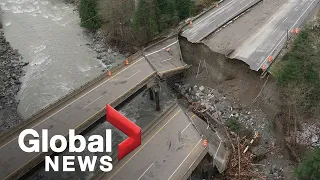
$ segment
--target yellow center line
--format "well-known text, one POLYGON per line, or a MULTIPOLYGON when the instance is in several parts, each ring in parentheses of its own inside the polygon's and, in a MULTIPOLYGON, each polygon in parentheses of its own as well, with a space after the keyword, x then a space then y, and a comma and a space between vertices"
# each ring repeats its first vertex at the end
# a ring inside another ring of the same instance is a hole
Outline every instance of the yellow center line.
POLYGON ((165 123, 151 138, 142 146, 124 163, 109 179, 107 180, 111 180, 125 165, 134 157, 153 139, 167 124, 182 110, 180 108, 179 111, 178 111, 168 120, 169 121, 165 123))

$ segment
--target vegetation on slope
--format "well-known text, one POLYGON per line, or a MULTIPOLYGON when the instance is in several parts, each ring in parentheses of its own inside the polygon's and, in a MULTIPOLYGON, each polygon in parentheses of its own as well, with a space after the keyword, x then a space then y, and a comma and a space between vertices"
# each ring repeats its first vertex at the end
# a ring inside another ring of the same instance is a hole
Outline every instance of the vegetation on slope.
POLYGON ((137 36, 137 39, 141 42, 148 42, 164 30, 177 23, 181 20, 193 15, 194 11, 194 2, 190 0, 139 0, 138 6, 134 14, 133 21, 133 25, 134 31, 137 36))
MULTIPOLYGON (((289 138, 285 140, 296 146, 296 137, 298 128, 300 122, 306 122, 319 119, 320 111, 320 13, 319 18, 312 23, 303 30, 300 33, 294 40, 289 49, 278 66, 279 68, 276 70, 275 75, 278 85, 279 84, 282 95, 283 117, 282 116, 284 127, 289 138)), ((320 149, 316 148, 311 154, 304 159, 295 172, 296 177, 302 180, 307 179, 313 180, 320 179, 320 149)), ((297 149, 290 151, 300 151, 297 149)))
MULTIPOLYGON (((178 22, 191 16, 205 7, 217 2, 217 0, 152 0, 116 0, 118 1, 110 0, 80 0, 79 10, 81 21, 81 26, 91 30, 101 29, 109 43, 118 46, 123 46, 122 49, 126 49, 126 46, 140 46, 149 42, 165 30, 178 24, 178 22)), ((66 0, 70 2, 75 0, 66 0)))
POLYGON ((86 28, 90 30, 95 30, 100 28, 101 27, 101 23, 100 18, 98 15, 97 6, 97 0, 81 0, 80 2, 79 9, 79 13, 81 20, 81 26, 86 28))
POLYGON ((301 180, 306 180, 304 179, 313 180, 319 180, 320 178, 320 148, 316 148, 303 160, 299 167, 295 170, 295 174, 298 179, 301 180))
POLYGON ((319 78, 320 70, 320 26, 316 24, 315 26, 310 26, 303 30, 294 41, 290 50, 283 58, 281 68, 276 74, 276 79, 282 90, 284 107, 287 107, 288 114, 293 117, 298 119, 311 117, 316 115, 319 111, 320 103, 320 76, 319 78))

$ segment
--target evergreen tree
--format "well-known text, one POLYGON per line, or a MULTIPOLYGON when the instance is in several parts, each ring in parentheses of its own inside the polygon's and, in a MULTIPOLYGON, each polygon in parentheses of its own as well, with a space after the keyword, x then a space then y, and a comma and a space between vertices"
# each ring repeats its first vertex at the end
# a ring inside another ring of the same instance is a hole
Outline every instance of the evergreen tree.
POLYGON ((81 0, 80 2, 79 13, 81 20, 81 26, 91 30, 95 30, 99 28, 100 28, 101 24, 100 20, 98 16, 97 9, 97 4, 96 0, 81 0))
POLYGON ((136 32, 136 33, 140 34, 141 38, 148 40, 152 39, 154 37, 159 34, 159 29, 157 21, 157 12, 156 1, 154 0, 139 0, 139 2, 134 18, 134 28, 136 32))
POLYGON ((178 22, 178 19, 175 6, 175 0, 157 0, 157 10, 158 10, 157 15, 158 25, 161 32, 170 26, 175 23, 178 22))
POLYGON ((186 18, 190 16, 190 14, 191 16, 194 10, 194 5, 192 1, 190 0, 176 0, 176 6, 178 13, 178 15, 181 20, 186 18))

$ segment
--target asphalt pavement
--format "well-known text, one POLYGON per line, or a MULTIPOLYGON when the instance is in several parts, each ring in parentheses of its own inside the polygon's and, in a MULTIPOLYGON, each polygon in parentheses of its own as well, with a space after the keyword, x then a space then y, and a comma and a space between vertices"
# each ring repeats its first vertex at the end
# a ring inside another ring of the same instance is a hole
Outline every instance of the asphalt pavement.
POLYGON ((157 72, 160 76, 161 76, 172 71, 182 69, 187 67, 187 65, 183 60, 181 54, 180 45, 177 36, 174 36, 167 38, 155 44, 148 47, 144 50, 144 55, 151 65, 157 72))
MULTIPOLYGON (((202 159, 201 155, 205 155, 208 149, 203 146, 203 141, 200 135, 193 126, 188 118, 181 108, 178 106, 168 114, 142 141, 142 145, 138 147, 138 148, 116 164, 113 168, 113 170, 105 174, 102 179, 126 180, 130 179, 135 180, 152 180, 156 179, 161 180, 178 180, 186 177, 186 173, 194 171, 191 167, 195 168, 197 165, 196 163, 198 159, 202 159)), ((191 118, 197 117, 194 114, 191 118)))
POLYGON ((241 60, 248 64, 252 70, 258 71, 260 69, 264 69, 269 67, 272 62, 279 53, 286 43, 288 38, 290 38, 295 32, 296 28, 300 28, 311 12, 312 12, 319 2, 319 0, 290 0, 284 5, 280 8, 278 12, 274 15, 270 21, 255 34, 236 49, 229 57, 232 58, 241 60), (294 33, 291 32, 293 29, 294 33))
POLYGON ((214 8, 205 13, 201 16, 193 21, 191 26, 185 27, 182 32, 181 34, 182 36, 187 38, 189 42, 196 43, 200 42, 203 39, 218 29, 223 25, 237 16, 243 12, 248 8, 253 5, 259 2, 261 0, 224 0, 219 6, 219 8, 214 8))
MULTIPOLYGON (((104 111, 105 105, 113 103, 126 94, 132 94, 135 92, 130 92, 134 87, 138 86, 146 80, 154 77, 155 71, 143 57, 139 57, 138 60, 129 65, 111 77, 104 78, 106 79, 88 90, 88 91, 77 96, 70 101, 65 106, 61 106, 56 112, 47 114, 39 119, 37 124, 31 125, 27 128, 31 128, 35 130, 41 135, 41 129, 49 129, 49 139, 54 135, 58 134, 67 136, 69 129, 77 129, 89 120, 99 112, 104 111)), ((26 153, 21 150, 18 144, 17 135, 9 141, 4 144, 1 144, 0 151, 0 179, 4 179, 19 172, 23 167, 27 167, 29 163, 40 157, 41 153, 26 153)), ((29 137, 25 139, 27 141, 29 137)))

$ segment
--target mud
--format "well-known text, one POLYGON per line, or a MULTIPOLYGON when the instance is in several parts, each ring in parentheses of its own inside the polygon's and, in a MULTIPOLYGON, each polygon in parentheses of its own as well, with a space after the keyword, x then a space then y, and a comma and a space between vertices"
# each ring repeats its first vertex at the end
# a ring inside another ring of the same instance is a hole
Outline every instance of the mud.
POLYGON ((231 117, 239 122, 244 126, 250 130, 259 132, 261 138, 257 146, 250 148, 250 151, 257 155, 263 154, 270 150, 276 149, 266 154, 264 159, 254 163, 261 164, 253 167, 253 171, 262 172, 270 179, 292 179, 293 164, 281 141, 282 138, 277 136, 274 131, 275 127, 274 120, 280 111, 279 93, 275 79, 271 76, 262 77, 260 72, 251 71, 249 67, 244 62, 227 59, 224 55, 213 52, 204 44, 193 44, 182 39, 181 44, 181 48, 184 60, 193 66, 185 73, 185 77, 181 81, 189 87, 198 87, 194 94, 190 96, 200 97, 200 102, 210 95, 205 93, 206 89, 211 89, 216 100, 212 101, 222 107, 216 107, 222 113, 222 123, 227 122, 231 117), (200 89, 205 89, 200 93, 200 89))

